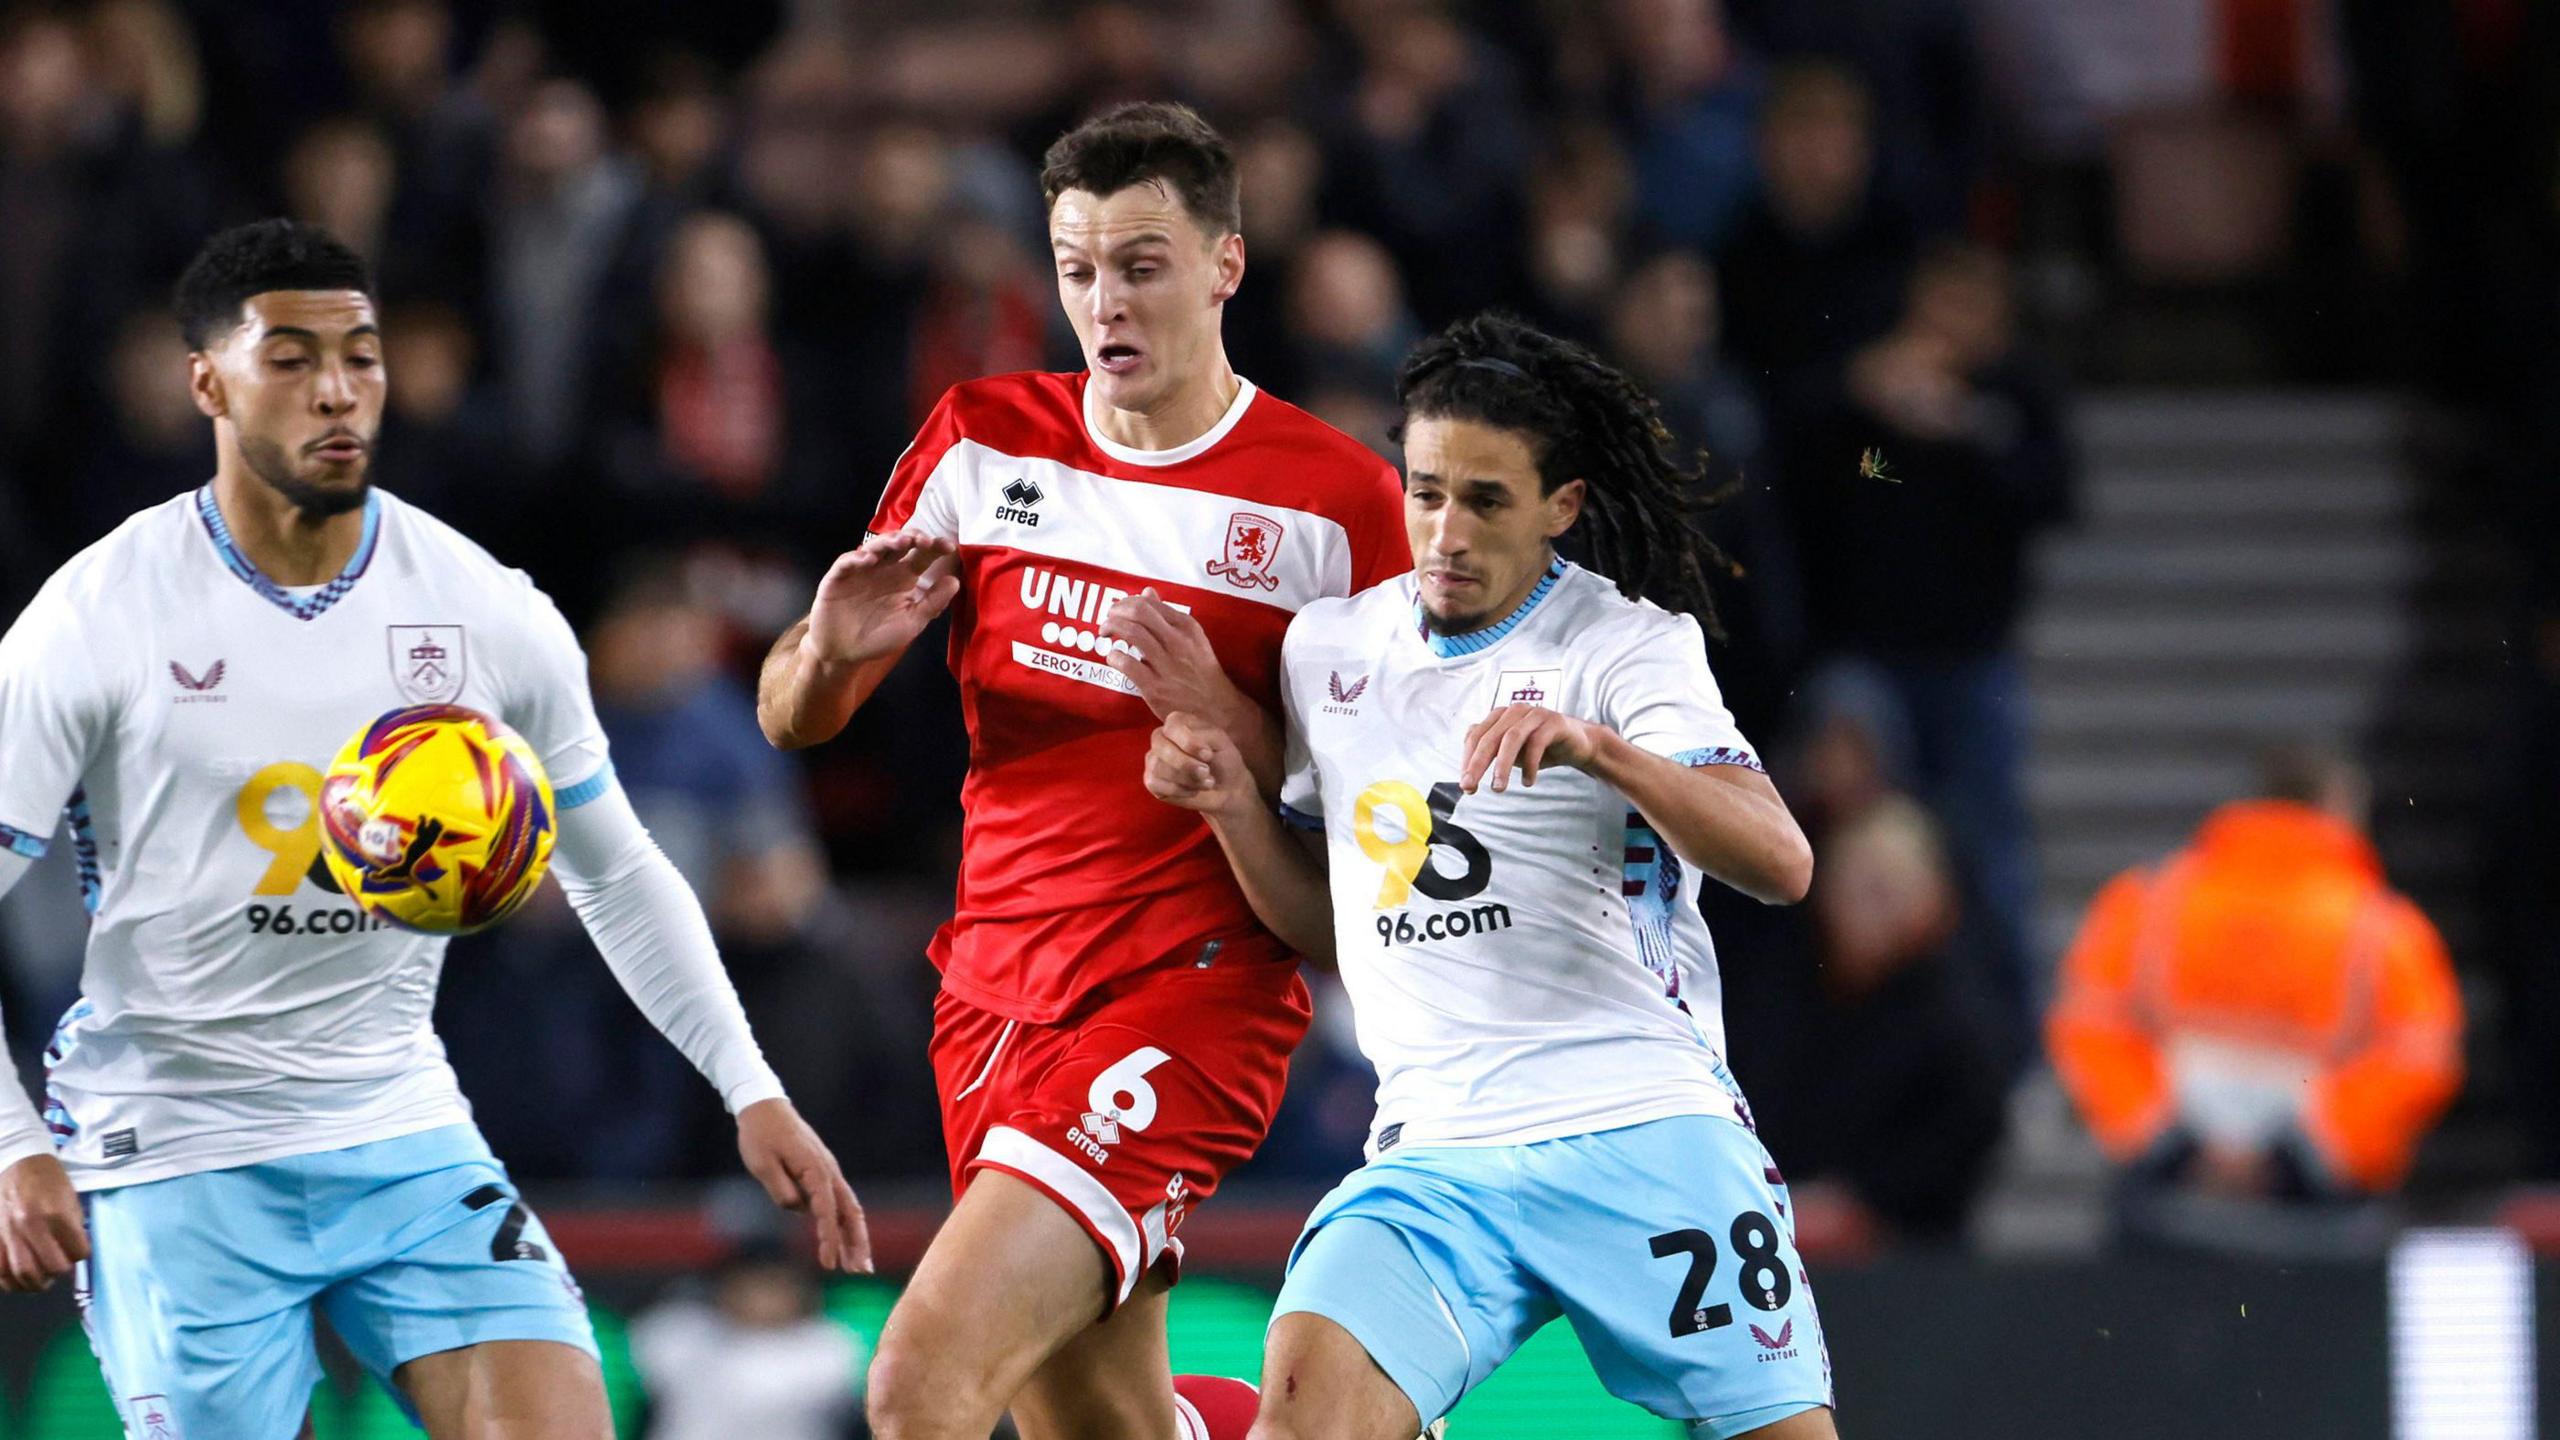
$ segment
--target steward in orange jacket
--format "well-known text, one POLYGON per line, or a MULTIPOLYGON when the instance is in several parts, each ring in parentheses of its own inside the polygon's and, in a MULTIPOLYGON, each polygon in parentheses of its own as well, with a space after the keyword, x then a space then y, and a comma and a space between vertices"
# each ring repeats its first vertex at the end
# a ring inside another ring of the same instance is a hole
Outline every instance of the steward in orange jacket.
POLYGON ((2286 1174, 2310 1192, 2384 1192, 2405 1177, 2417 1143, 2460 1088, 2461 1003, 2447 952, 2435 928, 2413 904, 2386 886, 2374 848, 2348 818, 2362 807, 2264 798, 2228 804, 2209 817, 2189 846, 2158 865, 2120 874, 2098 895, 2068 955, 2047 1030, 2051 1059, 2084 1119, 2109 1154, 2215 1188, 2258 1193, 2293 1188, 2271 1178, 2286 1174))

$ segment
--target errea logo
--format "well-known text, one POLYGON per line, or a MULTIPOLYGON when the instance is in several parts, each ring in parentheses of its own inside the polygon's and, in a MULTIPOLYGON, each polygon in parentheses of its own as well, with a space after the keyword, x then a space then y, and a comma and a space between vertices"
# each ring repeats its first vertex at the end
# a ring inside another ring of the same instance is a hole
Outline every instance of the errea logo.
POLYGON ((1003 502, 995 510, 996 518, 1035 528, 1041 521, 1035 509, 1045 497, 1044 491, 1026 476, 1017 477, 1006 484, 1000 493, 1003 502))

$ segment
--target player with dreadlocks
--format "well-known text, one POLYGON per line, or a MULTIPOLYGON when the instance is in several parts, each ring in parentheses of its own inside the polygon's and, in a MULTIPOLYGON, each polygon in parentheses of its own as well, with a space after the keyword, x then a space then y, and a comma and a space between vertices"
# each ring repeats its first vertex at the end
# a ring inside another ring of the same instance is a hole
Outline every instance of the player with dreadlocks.
POLYGON ((1696 528, 1696 520, 1722 496, 1701 494, 1699 475, 1674 463, 1673 438, 1655 403, 1634 381, 1579 344, 1553 337, 1507 315, 1487 314, 1460 323, 1418 345, 1401 372, 1398 396, 1410 422, 1425 417, 1470 420, 1535 440, 1536 470, 1545 496, 1577 478, 1585 480, 1579 531, 1563 541, 1630 599, 1649 599, 1665 610, 1696 614, 1711 635, 1721 636, 1705 571, 1739 574, 1739 568, 1696 528))
POLYGON ((1319 1204, 1296 1248, 1268 1336, 1257 1440, 1401 1440, 1441 1417, 1549 1320, 1568 1317, 1607 1388, 1709 1440, 1834 1440, 1827 1356, 1781 1182, 1725 1063, 1716 954, 1685 877, 1692 868, 1772 904, 1800 900, 1811 881, 1810 847, 1722 702, 1692 609, 1706 613, 1705 567, 1723 563, 1692 526, 1694 478, 1675 463, 1653 400, 1587 350, 1505 317, 1466 320, 1417 348, 1399 377, 1413 574, 1300 610, 1283 643, 1286 771, 1277 812, 1257 790, 1233 736, 1177 712, 1153 736, 1146 783, 1161 800, 1204 813, 1262 921, 1303 955, 1337 962, 1380 1085, 1369 1161, 1319 1204), (1575 532, 1590 569, 1557 556, 1556 543, 1575 532))

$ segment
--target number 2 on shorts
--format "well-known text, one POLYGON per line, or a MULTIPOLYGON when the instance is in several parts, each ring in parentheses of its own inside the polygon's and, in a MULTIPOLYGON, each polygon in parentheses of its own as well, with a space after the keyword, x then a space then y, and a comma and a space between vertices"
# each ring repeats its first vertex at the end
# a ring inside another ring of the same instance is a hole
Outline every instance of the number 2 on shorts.
MULTIPOLYGON (((1719 1251, 1714 1237, 1699 1229, 1685 1229, 1652 1236, 1649 1245, 1654 1258, 1688 1254, 1692 1260, 1673 1302, 1667 1323, 1674 1339, 1732 1325, 1732 1307, 1722 1304, 1702 1307, 1699 1303, 1717 1267, 1719 1251)), ((1743 1262, 1740 1288, 1747 1303, 1765 1312, 1783 1309, 1792 1295, 1793 1282, 1778 1253, 1778 1232, 1769 1217, 1757 1211, 1746 1211, 1734 1218, 1727 1236, 1738 1260, 1743 1262)))

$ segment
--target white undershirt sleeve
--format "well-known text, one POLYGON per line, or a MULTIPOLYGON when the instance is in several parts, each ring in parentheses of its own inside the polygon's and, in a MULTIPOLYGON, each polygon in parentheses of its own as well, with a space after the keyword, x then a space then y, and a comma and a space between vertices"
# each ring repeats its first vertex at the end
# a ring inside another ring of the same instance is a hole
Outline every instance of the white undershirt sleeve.
MULTIPOLYGON (((48 1128, 18 1081, 15 1064, 0 1050, 0 1170, 35 1155, 54 1153, 54 1147, 48 1128)), ((4 898, 34 864, 33 857, 0 846, 0 898, 4 898)))
POLYGON ((761 1052, 719 956, 701 903, 645 829, 620 786, 608 784, 603 793, 561 813, 553 864, 567 897, 622 987, 657 1029, 711 1082, 732 1114, 760 1101, 784 1096, 783 1086, 761 1052))

